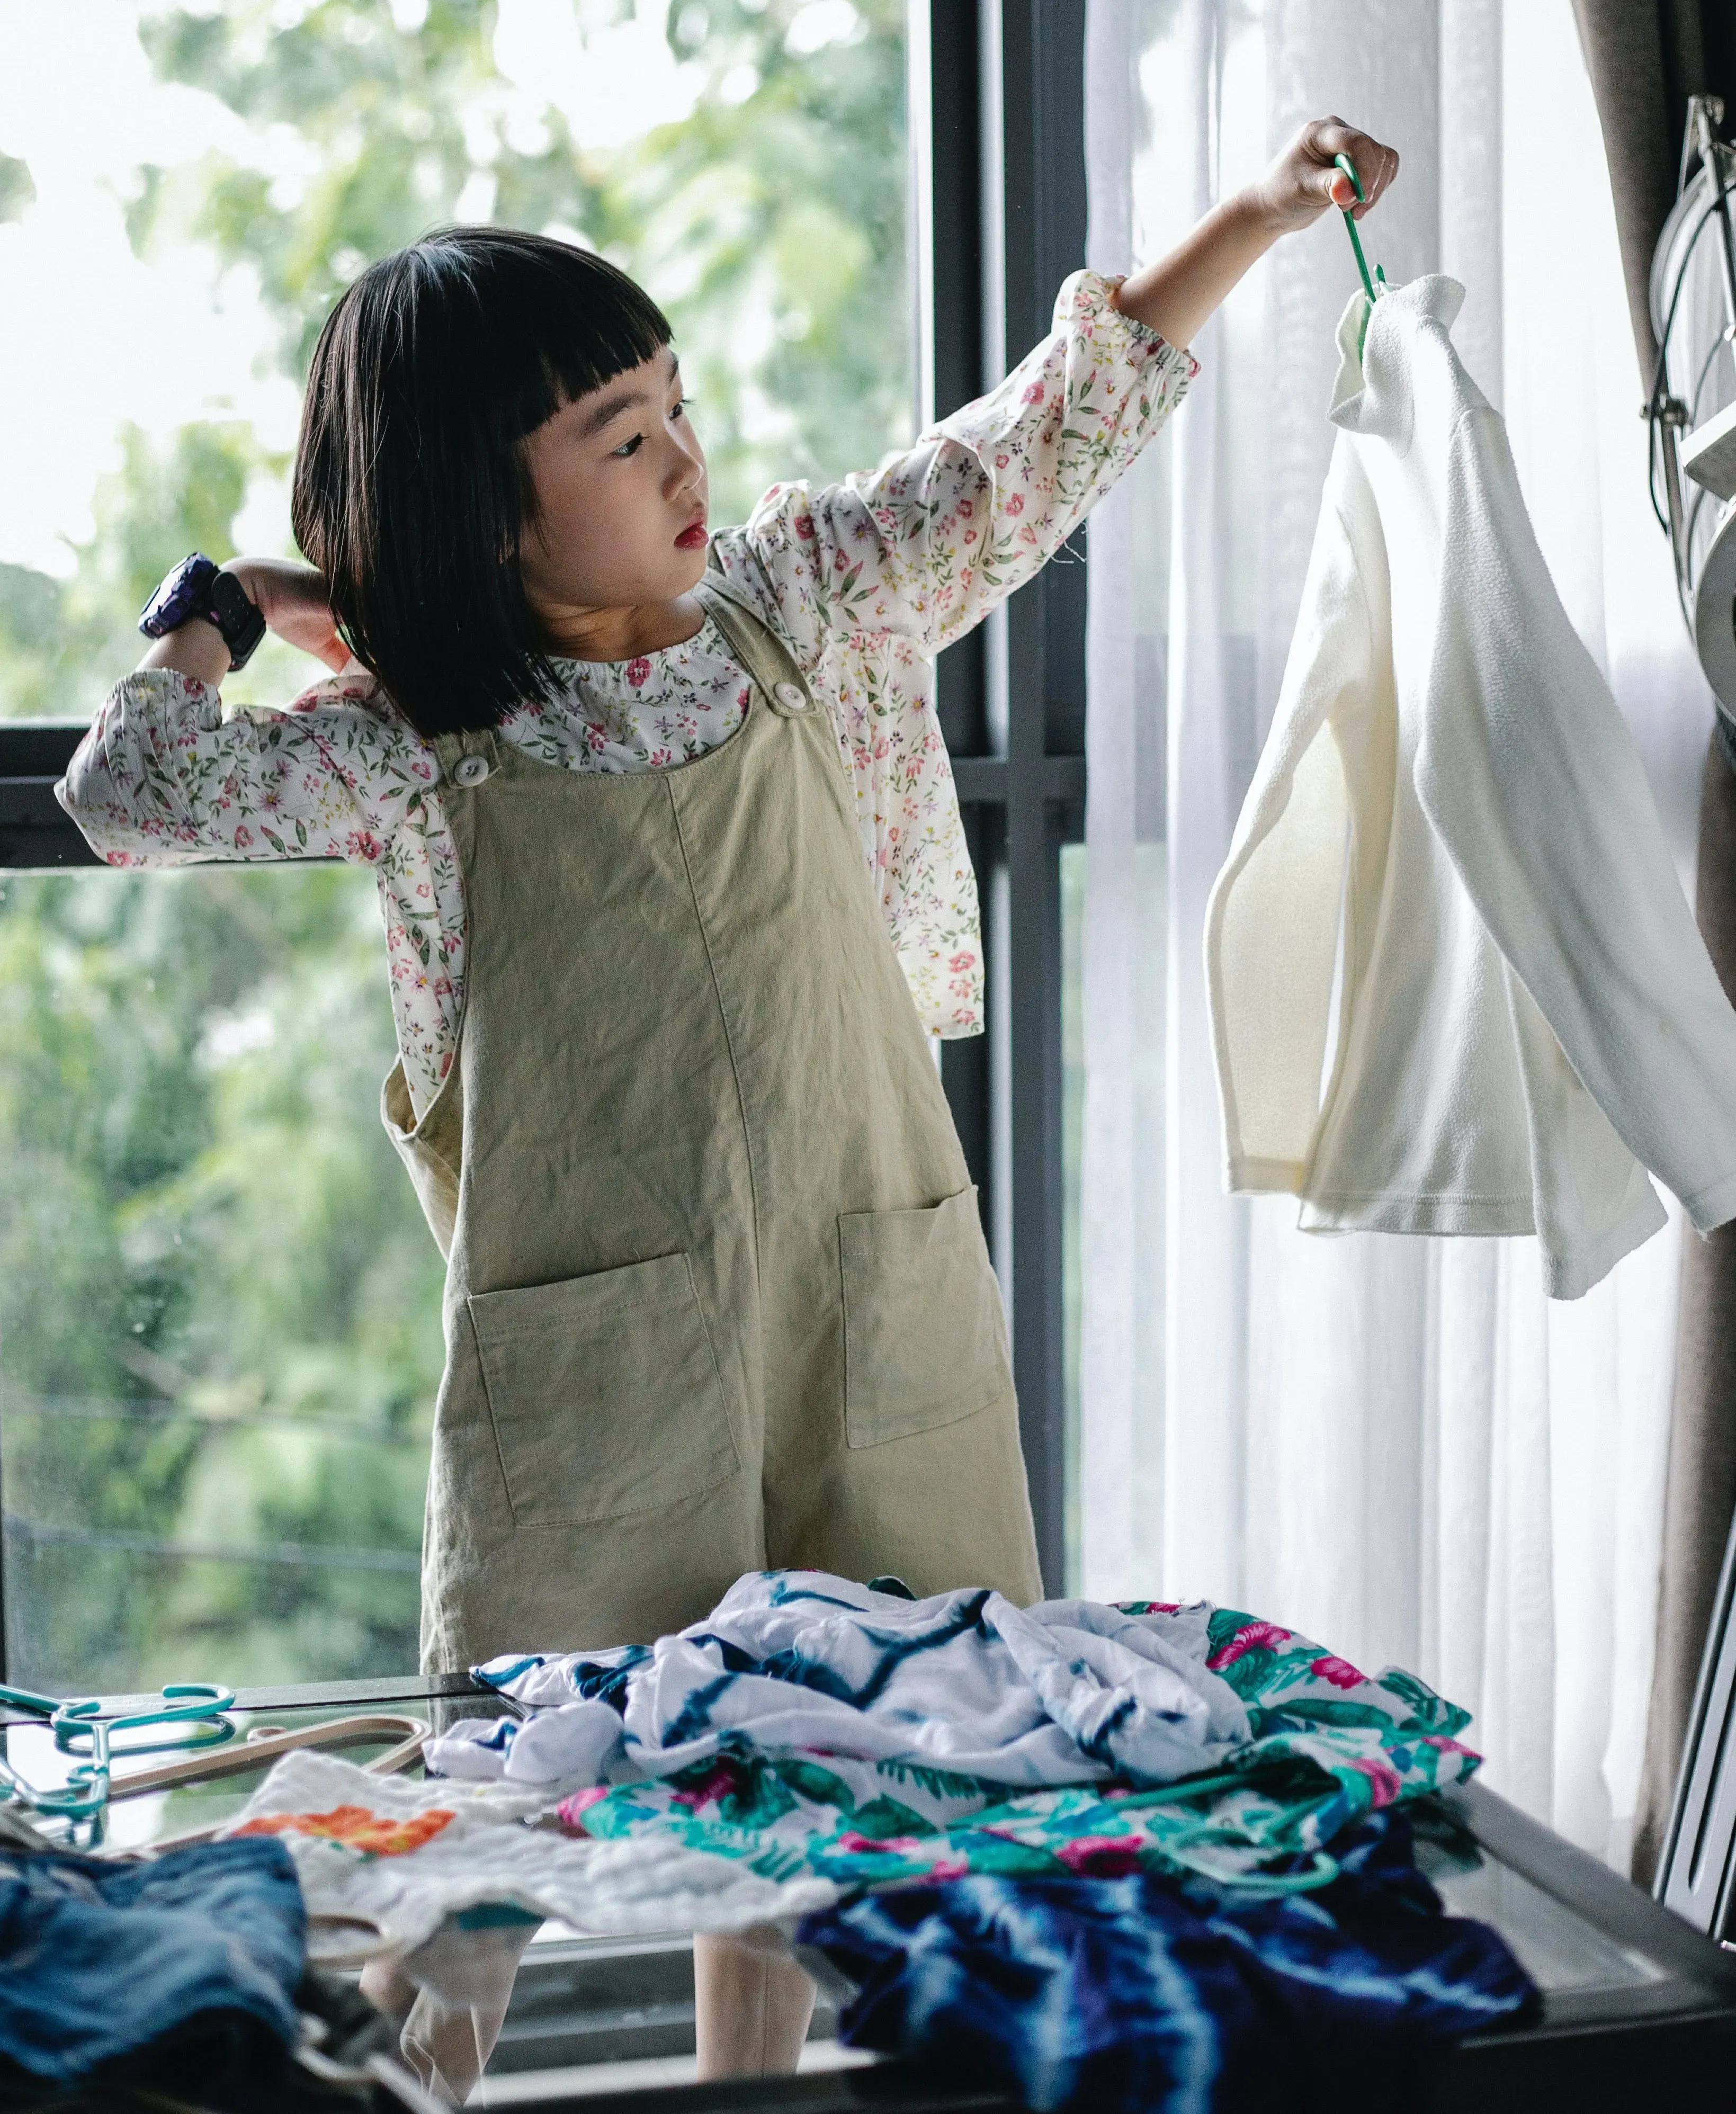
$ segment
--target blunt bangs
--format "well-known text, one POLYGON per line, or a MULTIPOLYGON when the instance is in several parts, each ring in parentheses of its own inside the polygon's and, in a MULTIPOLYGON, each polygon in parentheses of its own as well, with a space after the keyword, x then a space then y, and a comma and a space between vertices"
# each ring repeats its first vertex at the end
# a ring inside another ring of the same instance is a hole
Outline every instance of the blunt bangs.
POLYGON ((629 277, 593 254, 549 237, 488 227, 443 230, 369 267, 344 293, 321 332, 310 366, 293 481, 291 519, 302 552, 327 577, 334 613, 351 648, 424 735, 494 726, 524 701, 555 696, 558 684, 523 591, 518 555, 535 506, 520 443, 564 404, 637 367, 671 342, 671 328, 658 307, 629 277))

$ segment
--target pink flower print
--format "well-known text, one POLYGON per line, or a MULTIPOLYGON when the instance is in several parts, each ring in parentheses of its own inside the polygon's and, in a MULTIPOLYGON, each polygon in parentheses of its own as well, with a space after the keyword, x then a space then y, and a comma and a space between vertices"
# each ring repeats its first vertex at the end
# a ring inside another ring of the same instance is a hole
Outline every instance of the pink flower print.
POLYGON ((1312 1662, 1309 1670, 1311 1673, 1342 1689, 1349 1689, 1363 1684, 1366 1677, 1354 1667, 1341 1658, 1330 1654, 1322 1656, 1312 1662))
POLYGON ((962 951, 950 957, 948 963, 948 968, 955 974, 961 974, 973 968, 976 958, 972 952, 962 951))
POLYGON ((937 1880, 950 1880, 967 1876, 969 1869, 968 1857, 960 1853, 951 1852, 937 1858, 929 1868, 929 1876, 937 1880))
POLYGON ((1138 1869, 1138 1844, 1131 1838, 1097 1836, 1078 1837, 1057 1846, 1055 1855, 1073 1876, 1106 1879, 1123 1877, 1138 1869))
POLYGON ((362 863, 376 863, 384 856, 384 848, 382 843, 370 830, 351 831, 345 840, 346 853, 350 859, 362 863))
POLYGON ((254 837, 244 824, 236 827, 233 840, 237 849, 245 849, 252 844, 254 837))
POLYGON ((564 1828, 584 1833, 583 1814, 607 1795, 603 1787, 593 1787, 577 1791, 559 1803, 556 1809, 556 1818, 564 1828))
POLYGON ((651 675, 651 665, 648 657, 637 657, 628 662, 625 672, 628 684, 636 689, 642 687, 651 675))
POLYGON ((717 1802, 736 1793, 740 1788, 739 1771, 727 1761, 719 1761, 702 1783, 695 1789, 678 1791, 672 1793, 674 1802, 697 1810, 703 1805, 717 1802))
POLYGON ((1037 405, 1044 403, 1046 394, 1044 386, 1041 381, 1034 381, 1024 391, 1022 401, 1027 405, 1037 405))
POLYGON ((882 1838, 870 1838, 854 1831, 845 1831, 836 1839, 836 1847, 848 1855, 913 1855, 919 1853, 923 1846, 920 1838, 907 1836, 895 1836, 882 1838))
POLYGON ((1460 1755, 1477 1764, 1483 1759, 1481 1755, 1455 1740, 1443 1735, 1424 1735, 1419 1743, 1429 1746, 1444 1754, 1460 1755))
POLYGON ((588 748, 593 755, 602 753, 607 745, 607 737, 604 730, 592 721, 585 724, 585 738, 588 748))
POLYGON ((1349 1765, 1368 1778, 1372 1787, 1373 1805, 1376 1809, 1395 1803, 1401 1796, 1402 1786, 1399 1774, 1384 1761, 1370 1758, 1355 1761, 1349 1765))
POLYGON ((810 515, 804 514, 797 517, 795 523, 795 532, 799 540, 805 542, 813 540, 816 533, 814 523, 810 515))
POLYGON ((998 453, 994 460, 996 469, 1004 469, 1009 466, 1010 456, 1005 453, 998 453))
POLYGON ((1275 1649, 1290 1640, 1292 1632, 1267 1622, 1256 1622, 1244 1625, 1224 1646, 1207 1661, 1208 1669, 1219 1672, 1250 1651, 1257 1649, 1275 1649))
POLYGON ((1023 514, 1024 505, 1024 495, 1015 492, 1008 496, 1005 503, 1005 511, 1010 515, 1015 516, 1023 514))
POLYGON ((962 499, 958 502, 956 511, 958 517, 967 520, 973 518, 973 501, 968 499, 962 499))

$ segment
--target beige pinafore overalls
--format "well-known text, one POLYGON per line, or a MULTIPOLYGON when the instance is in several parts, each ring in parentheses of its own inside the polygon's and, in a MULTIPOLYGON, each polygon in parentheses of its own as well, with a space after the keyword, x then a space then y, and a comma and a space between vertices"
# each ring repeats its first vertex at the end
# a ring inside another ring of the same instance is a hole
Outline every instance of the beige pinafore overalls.
POLYGON ((699 1619, 742 1572, 772 1566, 900 1576, 918 1594, 987 1584, 1026 1604, 1041 1593, 1001 1305, 967 1172, 929 1049, 873 891, 833 727, 780 641, 711 577, 700 597, 754 683, 744 723, 726 743, 684 766, 638 775, 589 775, 539 762, 489 732, 442 738, 441 794, 463 868, 467 922, 466 992, 457 1059, 436 1099, 415 1125, 401 1068, 386 1082, 383 1115, 448 1257, 446 1371, 437 1403, 424 1541, 423 1664, 454 1669, 507 1651, 581 1649, 648 1639, 699 1619))

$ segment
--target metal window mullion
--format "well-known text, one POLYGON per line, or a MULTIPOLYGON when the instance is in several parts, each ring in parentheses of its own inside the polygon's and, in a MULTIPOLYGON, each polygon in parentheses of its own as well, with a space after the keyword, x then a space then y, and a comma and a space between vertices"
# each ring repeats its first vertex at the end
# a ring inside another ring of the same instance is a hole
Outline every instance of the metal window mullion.
MULTIPOLYGON (((990 919, 989 1223, 1009 1302, 1013 1362, 1037 1545, 1047 1590, 1064 1590, 1065 1570, 1065 1443, 1062 993, 1060 846, 1083 799, 1083 574, 1051 565, 1010 600, 1001 636, 983 655, 980 727, 998 753, 999 767, 970 773, 1000 794, 999 865, 986 891, 1001 913, 990 919)), ((978 35, 988 81, 979 121, 996 137, 980 154, 986 349, 1015 359, 1046 332, 1056 288, 1083 259, 1085 198, 1083 135, 1083 0, 980 0, 978 35)))

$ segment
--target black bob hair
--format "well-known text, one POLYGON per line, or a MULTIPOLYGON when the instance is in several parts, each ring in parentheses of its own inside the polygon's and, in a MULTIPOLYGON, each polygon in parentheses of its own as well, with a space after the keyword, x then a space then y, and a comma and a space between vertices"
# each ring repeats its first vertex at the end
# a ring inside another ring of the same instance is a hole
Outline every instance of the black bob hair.
POLYGON ((441 230, 369 267, 345 292, 323 327, 311 361, 293 481, 291 519, 302 552, 326 576, 333 612, 350 647, 424 735, 497 725, 519 704, 555 695, 559 685, 524 592, 518 557, 536 505, 520 443, 561 405, 642 364, 671 341, 670 323, 634 281, 598 255, 555 239, 493 226, 441 230))

